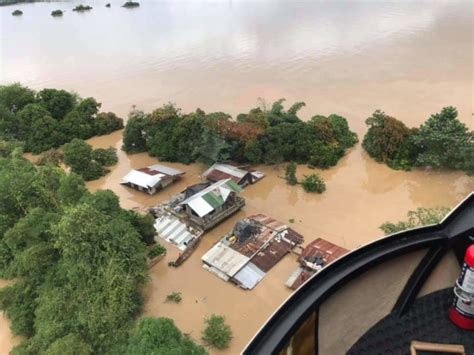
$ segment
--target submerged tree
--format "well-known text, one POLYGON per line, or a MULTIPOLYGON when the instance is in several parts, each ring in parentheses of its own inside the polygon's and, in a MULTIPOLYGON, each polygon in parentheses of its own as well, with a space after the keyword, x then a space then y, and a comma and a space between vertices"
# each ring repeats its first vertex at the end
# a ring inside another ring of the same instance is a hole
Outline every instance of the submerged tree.
POLYGON ((436 208, 419 208, 413 211, 409 211, 407 215, 408 217, 408 221, 402 221, 395 223, 387 222, 381 225, 380 228, 386 235, 391 234, 410 229, 427 225, 436 224, 440 223, 447 214, 449 213, 450 209, 445 207, 440 207, 436 208))
POLYGON ((214 314, 204 319, 204 321, 206 326, 202 334, 202 339, 207 345, 212 346, 218 349, 223 349, 228 348, 230 342, 232 338, 232 331, 229 325, 225 324, 225 318, 214 314))
POLYGON ((65 164, 71 167, 71 171, 80 175, 87 181, 96 179, 106 174, 108 171, 106 167, 116 164, 118 160, 115 148, 101 149, 101 148, 94 150, 89 144, 82 140, 78 139, 73 139, 71 142, 66 144, 63 149, 64 153, 64 160, 65 164))
POLYGON ((107 134, 119 129, 123 128, 123 120, 112 113, 99 113, 100 104, 93 98, 80 99, 77 95, 64 90, 46 89, 36 92, 19 84, 0 86, 0 139, 24 142, 24 149, 28 152, 38 153, 57 148, 63 144, 75 138, 87 139, 95 135, 107 134))
POLYGON ((229 160, 240 162, 275 164, 292 161, 323 167, 333 166, 357 140, 355 133, 351 132, 344 117, 333 115, 328 117, 316 116, 307 123, 298 117, 299 110, 304 107, 304 103, 295 103, 286 112, 282 99, 274 103, 269 111, 265 106, 252 109, 248 114, 239 114, 235 120, 229 115, 222 112, 206 113, 199 109, 189 114, 184 114, 172 104, 167 104, 149 114, 133 110, 125 129, 122 149, 129 153, 141 152, 148 150, 151 155, 167 161, 176 161, 188 164, 197 161, 208 163, 229 160))
POLYGON ((293 162, 290 162, 287 166, 285 172, 285 178, 288 184, 291 185, 295 185, 299 182, 298 181, 296 176, 297 164, 293 162))
POLYGON ((165 318, 142 318, 136 325, 132 331, 130 337, 125 353, 137 355, 160 354, 172 354, 195 355, 206 355, 207 351, 201 346, 195 344, 189 336, 182 334, 171 319, 165 318))
POLYGON ((326 186, 324 180, 317 174, 312 174, 305 176, 301 184, 306 192, 317 193, 321 194, 322 193, 326 190, 326 186))
POLYGON ((436 169, 460 169, 469 173, 472 172, 472 166, 470 162, 474 160, 474 132, 469 131, 468 127, 457 118, 459 112, 453 107, 444 107, 441 112, 433 115, 418 129, 409 129, 400 121, 386 115, 382 112, 376 111, 372 117, 367 120, 369 129, 364 139, 363 146, 370 156, 377 160, 385 163, 393 168, 408 170, 413 167, 428 167, 436 169))

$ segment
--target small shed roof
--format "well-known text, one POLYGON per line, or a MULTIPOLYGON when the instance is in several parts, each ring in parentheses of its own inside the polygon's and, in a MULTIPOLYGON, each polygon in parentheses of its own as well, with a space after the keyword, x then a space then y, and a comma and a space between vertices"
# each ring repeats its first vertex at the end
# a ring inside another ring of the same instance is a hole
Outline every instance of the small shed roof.
POLYGON ((184 172, 170 167, 159 164, 155 164, 153 165, 148 167, 148 169, 154 171, 170 176, 175 176, 184 174, 184 172))
POLYGON ((231 192, 240 193, 243 189, 230 179, 226 179, 217 182, 191 196, 180 203, 182 205, 187 205, 191 208, 201 217, 206 215, 218 207, 224 204, 231 192))
POLYGON ((229 178, 238 183, 248 172, 230 164, 216 163, 203 173, 203 176, 208 178, 213 181, 222 179, 229 178))

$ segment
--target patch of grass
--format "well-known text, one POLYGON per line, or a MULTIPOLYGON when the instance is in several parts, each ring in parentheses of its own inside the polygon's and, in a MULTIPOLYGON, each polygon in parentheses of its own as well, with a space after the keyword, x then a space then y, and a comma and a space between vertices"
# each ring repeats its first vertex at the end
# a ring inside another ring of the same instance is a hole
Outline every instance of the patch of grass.
POLYGON ((294 223, 295 221, 295 219, 294 218, 290 218, 289 221, 290 223, 294 223))

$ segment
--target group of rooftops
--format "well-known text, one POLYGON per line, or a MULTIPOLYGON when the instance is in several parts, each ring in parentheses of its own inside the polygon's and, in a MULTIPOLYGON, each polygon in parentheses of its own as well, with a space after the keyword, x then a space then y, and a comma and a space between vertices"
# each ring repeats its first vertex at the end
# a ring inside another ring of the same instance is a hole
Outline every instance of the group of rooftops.
MULTIPOLYGON (((265 174, 250 167, 228 163, 215 163, 201 175, 208 181, 189 186, 166 202, 150 209, 150 213, 155 217, 155 227, 158 237, 175 245, 181 252, 176 260, 169 263, 173 266, 178 266, 186 260, 198 246, 204 233, 231 216, 245 206, 245 199, 239 195, 245 187, 262 179, 265 174)), ((305 238, 287 225, 263 214, 256 214, 238 221, 232 230, 227 234, 202 256, 203 267, 222 279, 233 283, 245 289, 252 289, 261 281, 267 272, 287 254, 303 243, 305 238)), ((151 195, 165 188, 183 177, 185 172, 159 164, 131 171, 122 179, 122 184, 151 195)), ((320 269, 308 267, 307 262, 309 257, 319 257, 319 263, 321 267, 332 260, 332 254, 344 254, 346 250, 318 238, 320 248, 315 248, 312 242, 308 247, 312 250, 308 255, 308 249, 301 248, 301 252, 299 272, 287 286, 294 288, 320 269)))

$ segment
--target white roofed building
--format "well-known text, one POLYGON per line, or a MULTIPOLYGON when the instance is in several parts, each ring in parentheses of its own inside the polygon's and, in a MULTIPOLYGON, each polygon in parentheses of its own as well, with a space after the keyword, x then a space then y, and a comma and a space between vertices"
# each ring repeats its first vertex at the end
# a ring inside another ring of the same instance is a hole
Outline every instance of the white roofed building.
POLYGON ((159 164, 156 164, 151 166, 130 171, 122 180, 121 184, 147 193, 151 195, 173 183, 175 181, 181 178, 185 173, 179 170, 175 169, 159 164))

